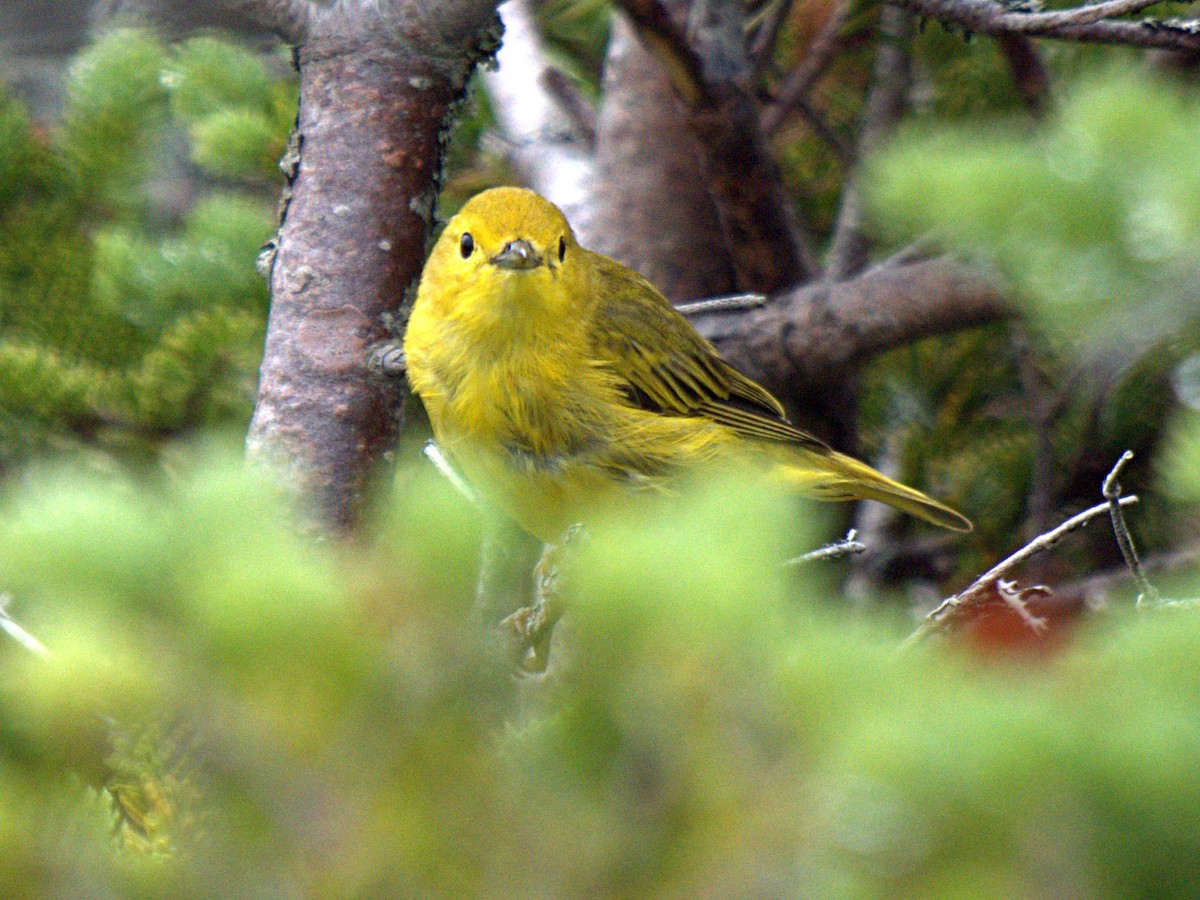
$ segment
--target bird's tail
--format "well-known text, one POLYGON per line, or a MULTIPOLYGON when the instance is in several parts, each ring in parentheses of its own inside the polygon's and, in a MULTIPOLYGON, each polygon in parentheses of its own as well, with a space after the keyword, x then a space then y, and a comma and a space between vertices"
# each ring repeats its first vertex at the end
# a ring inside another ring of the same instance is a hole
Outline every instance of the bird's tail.
POLYGON ((882 502, 947 529, 965 532, 973 530, 972 522, 956 511, 918 491, 888 478, 860 461, 835 451, 826 451, 820 454, 805 450, 780 465, 780 475, 800 494, 818 499, 831 501, 869 499, 882 502))

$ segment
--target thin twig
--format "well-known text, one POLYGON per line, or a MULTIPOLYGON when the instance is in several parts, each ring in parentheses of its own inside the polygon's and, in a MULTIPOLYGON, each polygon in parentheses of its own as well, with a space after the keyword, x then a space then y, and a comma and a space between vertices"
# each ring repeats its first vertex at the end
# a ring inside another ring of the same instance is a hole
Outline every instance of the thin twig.
POLYGON ((850 3, 842 2, 830 16, 813 39, 804 58, 783 80, 774 103, 763 112, 762 125, 766 134, 773 135, 787 119, 788 115, 799 106, 801 101, 806 101, 811 90, 834 59, 841 42, 840 33, 848 18, 850 3))
POLYGON ((1034 633, 1044 633, 1048 627, 1048 623, 1046 619, 1039 617, 1030 612, 1026 597, 1032 595, 1048 596, 1051 592, 1047 587, 1040 585, 1022 590, 1018 588, 1015 581, 1001 579, 997 580, 997 594, 1005 605, 1034 633))
POLYGON ((1102 492, 1107 501, 1115 537, 1123 557, 1140 590, 1136 603, 1138 607, 1161 604, 1161 596, 1145 575, 1119 501, 1121 494, 1119 476, 1124 467, 1135 455, 1127 449, 1117 461, 1102 483, 1102 492))
POLYGON ((675 306, 676 310, 686 316, 728 311, 744 310, 757 308, 763 306, 768 300, 766 295, 758 293, 740 293, 709 298, 681 303, 675 306))
MULTIPOLYGON (((962 612, 986 592, 990 585, 1034 555, 1052 548, 1069 533, 1087 524, 1093 519, 1110 511, 1107 501, 1077 514, 1050 531, 1040 535, 1013 554, 995 565, 962 591, 948 598, 927 615, 918 627, 902 644, 902 648, 913 646, 934 632, 948 627, 962 612)), ((1135 494, 1114 501, 1122 507, 1139 501, 1135 494)))
MULTIPOLYGON (((993 0, 888 0, 894 4, 919 15, 955 25, 969 32, 992 35, 1018 33, 1079 42, 1100 43, 1182 50, 1200 49, 1200 22, 1193 20, 1153 20, 1133 21, 1104 18, 1096 19, 1097 11, 1103 9, 1106 16, 1115 15, 1116 4, 1103 3, 1075 9, 1043 13, 1014 12, 993 0)), ((1129 4, 1123 2, 1119 5, 1123 12, 1133 11, 1129 4)), ((1142 10, 1151 5, 1137 0, 1142 10)))
POLYGON ((561 110, 569 119, 573 130, 585 144, 585 149, 589 154, 594 153, 596 140, 596 111, 582 94, 577 83, 564 70, 549 64, 542 72, 540 79, 541 85, 557 102, 561 110))
POLYGON ((12 599, 9 594, 1 594, 0 599, 0 630, 2 630, 27 649, 36 654, 43 657, 48 657, 51 653, 41 642, 22 627, 12 618, 7 608, 12 599))
MULTIPOLYGON (((899 120, 906 107, 911 79, 911 59, 912 15, 896 7, 885 7, 880 14, 876 55, 871 86, 866 98, 855 151, 856 158, 863 159, 874 149, 899 120)), ((868 261, 869 244, 864 229, 865 209, 858 178, 852 176, 845 185, 827 256, 825 275, 826 280, 840 280, 860 271, 868 261)))
POLYGON ((424 444, 423 453, 445 478, 469 501, 473 504, 478 505, 479 497, 473 488, 462 478, 442 452, 435 441, 431 439, 424 444))
POLYGON ((1054 495, 1054 449, 1052 427, 1057 419, 1057 404, 1047 396, 1047 389, 1039 363, 1039 356, 1034 351, 1032 335, 1019 323, 1013 327, 1010 338, 1017 361, 1018 379, 1029 409, 1029 420, 1033 430, 1034 442, 1027 498, 1027 511, 1025 534, 1041 534, 1051 522, 1052 499, 1054 495))
MULTIPOLYGON (((1061 601, 1076 601, 1085 605, 1089 610, 1100 611, 1116 605, 1115 595, 1128 583, 1129 569, 1122 562, 1120 566, 1086 576, 1077 581, 1056 585, 1055 596, 1061 601)), ((1150 556, 1142 560, 1143 569, 1148 573, 1169 572, 1188 567, 1194 568, 1200 561, 1200 543, 1192 543, 1182 548, 1150 556)))
POLYGON ((931 238, 923 236, 885 257, 874 262, 861 273, 862 278, 887 269, 915 263, 933 258, 937 255, 937 245, 931 238))
POLYGON ((1070 9, 1045 12, 1013 12, 1020 26, 1010 30, 1017 31, 1033 31, 1041 28, 1089 24, 1120 16, 1139 12, 1151 6, 1157 5, 1164 0, 1105 0, 1105 2, 1085 5, 1070 9))
POLYGON ((780 0, 775 7, 764 14, 762 21, 754 32, 750 53, 756 75, 762 72, 774 49, 783 25, 793 5, 793 0, 780 0))
POLYGON ((795 109, 816 134, 820 138, 832 149, 843 167, 849 169, 853 167, 857 160, 856 151, 825 119, 805 98, 797 98, 794 102, 795 109))
POLYGON ((844 538, 815 550, 790 559, 782 563, 786 568, 823 560, 832 560, 863 553, 866 549, 866 545, 857 540, 857 532, 852 527, 844 538))

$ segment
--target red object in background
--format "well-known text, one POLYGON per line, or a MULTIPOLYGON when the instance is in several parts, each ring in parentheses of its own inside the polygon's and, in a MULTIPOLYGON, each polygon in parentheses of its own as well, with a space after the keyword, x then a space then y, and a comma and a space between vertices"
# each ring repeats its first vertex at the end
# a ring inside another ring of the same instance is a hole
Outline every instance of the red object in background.
POLYGON ((1070 636, 1076 623, 1086 610, 1081 598, 1058 597, 1044 584, 1019 590, 1015 582, 1001 580, 988 588, 989 596, 964 611, 957 634, 966 644, 986 655, 1002 656, 1051 653, 1062 647, 1070 636))

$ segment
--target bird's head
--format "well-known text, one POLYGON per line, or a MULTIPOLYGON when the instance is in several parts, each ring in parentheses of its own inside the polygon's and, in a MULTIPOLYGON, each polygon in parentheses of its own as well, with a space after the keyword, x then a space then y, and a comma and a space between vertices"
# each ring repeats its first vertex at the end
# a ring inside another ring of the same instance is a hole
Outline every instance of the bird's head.
POLYGON ((568 222, 556 206, 532 191, 510 186, 487 190, 473 197, 448 223, 433 250, 422 278, 422 291, 432 285, 447 302, 493 307, 493 311, 535 316, 538 312, 564 313, 572 297, 578 298, 584 293, 574 281, 581 273, 574 259, 580 250, 568 222))

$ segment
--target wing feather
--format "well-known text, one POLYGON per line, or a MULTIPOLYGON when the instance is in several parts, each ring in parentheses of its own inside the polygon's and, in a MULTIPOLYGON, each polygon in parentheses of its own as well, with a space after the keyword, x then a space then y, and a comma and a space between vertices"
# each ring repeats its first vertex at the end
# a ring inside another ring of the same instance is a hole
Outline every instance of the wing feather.
POLYGON ((781 405, 769 392, 724 361, 713 347, 652 285, 631 269, 597 254, 590 254, 597 280, 604 286, 596 290, 595 355, 627 384, 630 403, 662 414, 701 417, 725 425, 748 437, 802 444, 814 449, 828 449, 823 442, 790 424, 781 405))

